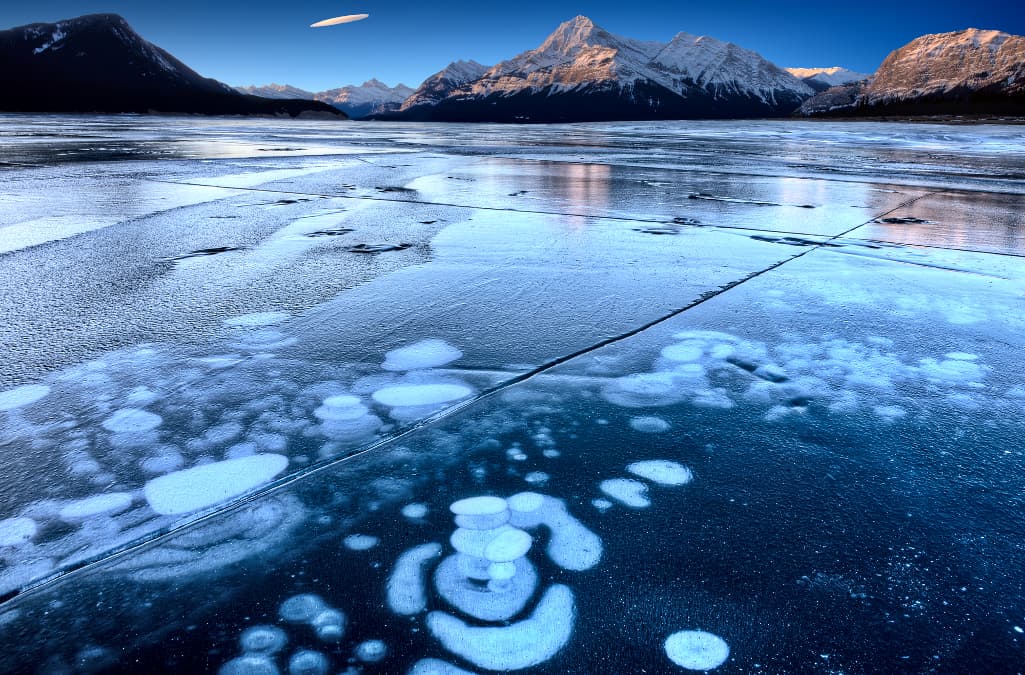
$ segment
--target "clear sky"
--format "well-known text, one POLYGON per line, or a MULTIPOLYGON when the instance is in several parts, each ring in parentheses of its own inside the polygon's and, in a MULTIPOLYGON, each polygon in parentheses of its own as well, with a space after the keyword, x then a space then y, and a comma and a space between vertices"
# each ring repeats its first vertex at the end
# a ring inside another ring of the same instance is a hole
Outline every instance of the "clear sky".
POLYGON ((889 52, 922 34, 972 27, 997 29, 1025 35, 1025 0, 823 0, 814 3, 791 0, 673 0, 669 2, 588 0, 520 0, 516 2, 466 1, 432 3, 421 0, 287 0, 275 2, 231 0, 1 0, 0 28, 99 12, 122 14, 142 36, 171 52, 200 73, 234 85, 285 83, 316 91, 377 78, 391 85, 401 82, 413 86, 455 59, 473 59, 489 65, 538 45, 561 22, 583 13, 610 32, 635 38, 667 41, 677 32, 709 35, 754 50, 781 66, 840 66, 871 73, 889 52), (365 12, 372 16, 363 22, 311 30, 309 23, 332 16, 365 12))

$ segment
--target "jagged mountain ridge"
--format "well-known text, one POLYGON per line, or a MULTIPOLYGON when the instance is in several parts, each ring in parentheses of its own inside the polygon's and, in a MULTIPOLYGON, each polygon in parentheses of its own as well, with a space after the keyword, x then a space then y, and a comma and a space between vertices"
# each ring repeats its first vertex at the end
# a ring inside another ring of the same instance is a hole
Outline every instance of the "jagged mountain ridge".
POLYGON ((439 73, 431 78, 391 118, 467 121, 584 121, 618 119, 660 119, 782 116, 789 114, 815 91, 757 54, 717 39, 680 33, 667 43, 641 41, 614 35, 581 15, 561 25, 538 47, 487 69, 480 75, 460 81, 439 73))
POLYGON ((343 111, 351 117, 360 118, 376 113, 388 112, 397 110, 403 102, 414 93, 413 89, 400 83, 393 88, 375 79, 371 79, 358 86, 351 85, 316 93, 314 97, 343 111))
POLYGON ((807 115, 850 115, 989 114, 1025 116, 1025 37, 992 30, 968 29, 960 31, 922 36, 891 53, 869 83, 824 92, 802 104, 801 113, 807 115))
POLYGON ((201 76, 166 51, 146 41, 133 30, 123 18, 115 14, 94 14, 49 24, 39 23, 0 31, 0 110, 23 112, 151 112, 217 114, 308 115, 343 116, 319 101, 273 100, 243 94, 220 82, 201 76))
POLYGON ((315 94, 300 88, 285 84, 280 84, 273 83, 266 85, 262 85, 238 86, 234 88, 241 93, 273 99, 291 99, 314 100, 315 94))

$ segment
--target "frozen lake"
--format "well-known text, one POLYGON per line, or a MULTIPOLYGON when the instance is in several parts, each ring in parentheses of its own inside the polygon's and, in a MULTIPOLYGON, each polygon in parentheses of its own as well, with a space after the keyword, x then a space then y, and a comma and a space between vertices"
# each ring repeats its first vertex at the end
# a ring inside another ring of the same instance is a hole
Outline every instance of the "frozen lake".
POLYGON ((1025 659, 1025 369, 1025 127, 793 121, 513 126, 0 116, 0 518, 0 672, 407 673, 820 673, 1019 672, 1025 659))

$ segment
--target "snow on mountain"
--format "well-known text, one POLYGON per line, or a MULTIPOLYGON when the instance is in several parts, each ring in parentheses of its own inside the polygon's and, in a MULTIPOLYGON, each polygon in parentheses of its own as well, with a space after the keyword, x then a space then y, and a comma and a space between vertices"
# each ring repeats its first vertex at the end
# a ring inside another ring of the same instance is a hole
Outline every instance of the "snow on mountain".
POLYGON ((318 93, 312 96, 347 113, 350 117, 357 118, 376 113, 396 110, 409 96, 413 94, 414 90, 400 83, 394 87, 390 87, 376 79, 372 79, 359 86, 351 85, 318 93))
POLYGON ((890 53, 869 83, 830 89, 805 102, 799 112, 806 115, 951 114, 993 114, 1025 116, 1025 38, 993 30, 966 29, 961 31, 923 36, 890 53))
POLYGON ((865 80, 871 77, 871 74, 860 73, 843 67, 836 66, 821 68, 785 68, 787 72, 816 89, 825 89, 830 87, 844 85, 865 80))
POLYGON ((260 86, 255 85, 234 87, 241 93, 273 99, 293 99, 314 100, 315 96, 313 93, 290 85, 282 85, 271 83, 271 84, 260 86))
POLYGON ((487 69, 474 63, 483 72, 461 72, 463 83, 443 72, 429 79, 399 110, 420 119, 567 120, 761 116, 787 114, 815 92, 810 87, 753 52, 719 40, 680 33, 668 43, 641 41, 611 34, 581 15, 561 25, 538 47, 487 69))
POLYGON ((480 78, 489 68, 473 60, 466 61, 461 60, 452 63, 442 70, 429 77, 413 92, 406 99, 398 109, 403 111, 420 106, 429 106, 449 96, 459 87, 480 78))

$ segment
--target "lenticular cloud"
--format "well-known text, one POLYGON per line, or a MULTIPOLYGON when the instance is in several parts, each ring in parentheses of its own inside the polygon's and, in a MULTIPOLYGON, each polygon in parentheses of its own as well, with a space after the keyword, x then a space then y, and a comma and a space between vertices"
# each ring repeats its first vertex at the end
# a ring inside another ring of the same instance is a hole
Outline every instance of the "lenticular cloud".
POLYGON ((331 26, 355 22, 363 20, 369 17, 369 14, 353 14, 326 19, 312 24, 310 27, 315 28, 331 26))

